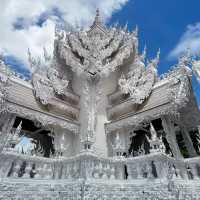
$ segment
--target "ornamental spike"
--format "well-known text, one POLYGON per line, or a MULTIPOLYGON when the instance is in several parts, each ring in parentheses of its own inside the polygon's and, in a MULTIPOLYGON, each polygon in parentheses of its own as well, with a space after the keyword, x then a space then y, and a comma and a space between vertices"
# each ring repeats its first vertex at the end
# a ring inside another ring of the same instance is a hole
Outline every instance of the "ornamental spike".
POLYGON ((118 21, 114 23, 113 26, 115 28, 117 28, 119 26, 119 22, 118 21))
POLYGON ((141 56, 142 61, 144 62, 146 58, 147 52, 147 48, 145 44, 142 55, 141 56))
POLYGON ((124 27, 123 29, 125 33, 126 31, 127 33, 128 27, 128 22, 127 22, 124 27))
POLYGON ((138 37, 138 31, 139 33, 138 25, 136 25, 136 27, 134 31, 133 32, 134 36, 137 37, 138 37))
POLYGON ((159 49, 155 58, 151 60, 152 61, 148 64, 151 64, 155 69, 157 67, 160 60, 160 49, 159 49))
POLYGON ((160 57, 161 51, 159 47, 157 54, 156 58, 158 59, 156 60, 160 60, 160 57))

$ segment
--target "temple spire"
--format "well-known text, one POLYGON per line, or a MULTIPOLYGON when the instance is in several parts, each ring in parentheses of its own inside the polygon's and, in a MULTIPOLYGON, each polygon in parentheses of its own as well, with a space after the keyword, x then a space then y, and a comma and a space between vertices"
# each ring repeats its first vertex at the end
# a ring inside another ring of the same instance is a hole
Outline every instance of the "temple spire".
POLYGON ((107 34, 107 30, 103 23, 102 18, 101 18, 99 9, 96 10, 96 15, 92 25, 90 28, 91 29, 87 32, 90 34, 94 34, 99 33, 105 35, 103 34, 107 34))
POLYGON ((100 15, 100 12, 98 8, 96 11, 96 14, 95 19, 93 25, 101 25, 102 23, 100 15))

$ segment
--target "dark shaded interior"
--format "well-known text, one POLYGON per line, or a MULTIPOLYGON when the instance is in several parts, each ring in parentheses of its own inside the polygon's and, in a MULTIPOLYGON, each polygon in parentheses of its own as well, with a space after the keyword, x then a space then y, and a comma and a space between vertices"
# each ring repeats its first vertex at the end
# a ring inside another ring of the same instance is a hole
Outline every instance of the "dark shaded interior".
POLYGON ((49 133, 51 132, 48 130, 46 130, 42 127, 36 127, 35 123, 30 120, 24 118, 18 117, 17 116, 15 122, 13 126, 15 129, 20 123, 22 120, 22 128, 20 136, 23 137, 25 137, 33 140, 30 141, 35 144, 35 148, 33 152, 31 153, 41 153, 39 154, 45 157, 50 157, 50 156, 55 154, 54 143, 54 139, 49 133))
MULTIPOLYGON (((128 151, 129 155, 134 156, 135 156, 133 152, 137 152, 141 147, 144 143, 144 147, 145 153, 146 154, 150 153, 150 145, 147 139, 147 135, 149 137, 151 137, 150 128, 150 123, 148 124, 144 124, 144 127, 140 130, 134 131, 136 135, 131 137, 131 139, 130 137, 131 143, 128 151)), ((162 125, 162 121, 159 117, 158 119, 152 120, 151 122, 157 133, 157 135, 159 138, 162 137, 162 140, 165 146, 166 150, 166 152, 164 153, 170 154, 173 156, 172 152, 170 148, 170 146, 166 138, 166 134, 162 125)))
POLYGON ((143 144, 144 144, 145 155, 146 154, 150 153, 149 152, 150 146, 147 140, 145 135, 148 134, 148 133, 143 130, 137 130, 139 131, 135 131, 136 136, 133 136, 129 139, 131 139, 131 143, 128 151, 129 155, 135 156, 135 153, 133 152, 137 152, 140 149, 143 144))

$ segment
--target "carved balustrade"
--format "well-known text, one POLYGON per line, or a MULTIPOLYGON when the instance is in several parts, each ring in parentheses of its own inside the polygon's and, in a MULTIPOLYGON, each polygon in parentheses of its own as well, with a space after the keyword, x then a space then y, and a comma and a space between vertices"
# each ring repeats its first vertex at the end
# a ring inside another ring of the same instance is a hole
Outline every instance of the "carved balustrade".
POLYGON ((99 158, 91 154, 80 155, 72 158, 63 158, 53 159, 40 157, 23 155, 12 152, 5 152, 0 155, 0 177, 3 178, 9 177, 12 178, 23 178, 46 179, 76 179, 80 178, 95 179, 124 179, 124 166, 123 161, 113 159, 99 158))
POLYGON ((62 159, 62 170, 63 168, 62 175, 61 179, 74 178, 97 179, 105 179, 109 180, 118 179, 123 179, 124 177, 124 167, 123 160, 121 161, 113 159, 105 158, 97 158, 95 155, 91 154, 83 154, 74 158, 68 159, 62 159))
POLYGON ((60 158, 54 159, 32 156, 23 155, 12 152, 5 152, 0 155, 0 178, 4 178, 43 179, 87 179, 110 180, 121 180, 126 179, 129 181, 133 180, 164 179, 172 180, 175 179, 183 179, 188 180, 200 178, 200 157, 178 160, 161 153, 156 153, 130 158, 119 157, 117 158, 100 158, 92 154, 81 154, 77 156, 69 158, 60 158))
POLYGON ((152 154, 131 158, 127 158, 126 163, 127 171, 129 180, 138 179, 157 179, 155 178, 164 179, 169 179, 167 180, 176 179, 190 179, 199 178, 200 173, 199 174, 197 173, 197 169, 199 169, 199 173, 200 172, 200 168, 196 166, 198 162, 200 167, 200 164, 200 158, 191 159, 183 160, 177 160, 164 154, 160 153, 152 153, 152 154))
POLYGON ((28 156, 19 154, 12 152, 3 152, 0 156, 0 177, 3 178, 9 177, 12 178, 27 178, 48 179, 53 179, 54 175, 54 163, 51 159, 32 156, 28 156))

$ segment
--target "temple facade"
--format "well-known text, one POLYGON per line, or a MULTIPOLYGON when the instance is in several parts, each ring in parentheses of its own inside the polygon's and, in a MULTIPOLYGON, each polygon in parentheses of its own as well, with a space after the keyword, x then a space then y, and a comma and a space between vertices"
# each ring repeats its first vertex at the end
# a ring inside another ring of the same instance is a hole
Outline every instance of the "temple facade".
POLYGON ((160 76, 157 71, 159 60, 160 51, 151 59, 146 58, 146 48, 141 54, 138 49, 139 43, 137 27, 132 33, 125 27, 107 27, 103 24, 98 9, 97 14, 91 27, 85 30, 65 30, 56 25, 53 57, 45 49, 41 58, 34 58, 28 50, 28 56, 31 73, 31 78, 27 80, 13 72, 0 58, 0 199, 38 199, 97 200, 136 200, 140 199, 159 200, 200 200, 200 114, 194 93, 192 83, 193 71, 200 80, 200 61, 194 59, 186 52, 169 72, 160 76))

